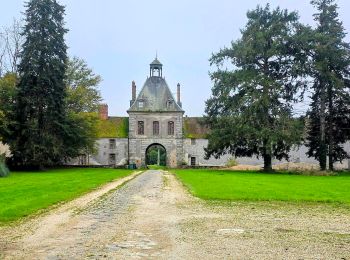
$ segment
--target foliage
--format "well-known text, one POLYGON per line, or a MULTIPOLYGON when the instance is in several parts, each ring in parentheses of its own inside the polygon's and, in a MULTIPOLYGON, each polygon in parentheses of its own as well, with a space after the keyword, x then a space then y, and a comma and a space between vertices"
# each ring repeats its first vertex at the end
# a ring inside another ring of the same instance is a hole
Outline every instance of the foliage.
POLYGON ((67 67, 66 74, 65 83, 67 87, 67 98, 66 96, 67 107, 70 112, 78 113, 85 112, 98 112, 98 107, 102 99, 99 91, 98 86, 101 81, 101 77, 99 75, 95 75, 84 60, 75 57, 67 61, 67 67))
POLYGON ((11 143, 11 149, 14 153, 14 160, 16 165, 20 167, 37 167, 41 168, 47 165, 52 165, 60 163, 70 155, 66 153, 70 144, 65 143, 68 126, 65 104, 65 99, 66 95, 64 82, 66 67, 67 53, 67 47, 65 43, 64 36, 67 31, 64 27, 64 7, 60 5, 54 0, 32 0, 26 3, 25 20, 25 25, 23 31, 23 35, 25 39, 20 57, 21 61, 18 67, 19 78, 17 99, 16 100, 16 127, 14 133, 14 139, 11 143))
POLYGON ((238 162, 235 160, 237 159, 231 158, 227 160, 226 165, 228 167, 233 167, 238 165, 238 162))
POLYGON ((14 73, 8 73, 0 78, 0 101, 1 99, 0 106, 0 140, 7 140, 11 135, 10 125, 13 123, 13 114, 15 102, 16 92, 16 84, 17 78, 14 73))
POLYGON ((38 174, 38 172, 13 172, 8 178, 0 179, 0 192, 1 196, 0 205, 0 225, 6 223, 28 216, 42 209, 45 209, 53 205, 61 202, 68 201, 80 196, 85 193, 95 189, 99 186, 116 179, 126 176, 133 171, 127 170, 105 169, 71 168, 73 169, 63 169, 51 170, 38 174))
POLYGON ((82 154, 92 154, 96 151, 95 142, 98 134, 96 125, 98 124, 99 119, 97 113, 69 113, 67 120, 65 139, 64 141, 66 145, 66 154, 68 158, 74 158, 82 154))
POLYGON ((246 156, 262 156, 264 160, 264 169, 268 171, 272 170, 272 159, 288 159, 288 153, 294 144, 298 144, 301 140, 303 126, 299 120, 292 118, 292 102, 297 99, 296 95, 298 91, 304 88, 306 83, 301 76, 304 72, 304 65, 308 58, 302 51, 306 28, 299 24, 297 13, 279 9, 271 10, 268 5, 248 12, 248 23, 242 31, 242 38, 233 42, 231 47, 222 49, 211 57, 211 65, 217 65, 218 70, 210 74, 214 84, 212 91, 212 96, 206 103, 206 120, 211 130, 209 137, 209 143, 206 153, 207 157, 219 157, 224 154, 229 153, 237 157, 246 156), (223 65, 231 62, 234 70, 221 69, 223 65))
POLYGON ((147 150, 146 157, 146 164, 149 165, 158 165, 158 150, 159 152, 160 158, 159 166, 166 166, 166 153, 165 149, 161 146, 157 145, 154 145, 147 150))
POLYGON ((7 177, 10 173, 10 172, 5 163, 7 157, 8 159, 11 155, 10 151, 8 146, 3 144, 4 143, 0 142, 0 177, 7 177))
POLYGON ((311 45, 312 68, 311 75, 314 79, 312 101, 311 107, 308 115, 310 123, 308 133, 308 155, 319 160, 321 169, 325 170, 327 166, 327 155, 329 159, 329 169, 333 171, 333 163, 344 160, 348 156, 342 145, 350 138, 350 75, 350 45, 344 41, 346 34, 337 12, 337 6, 334 0, 315 0, 311 3, 316 7, 318 11, 315 15, 315 19, 318 23, 311 45))
POLYGON ((255 172, 241 172, 217 170, 174 170, 177 176, 189 189, 191 193, 200 198, 210 200, 235 200, 258 201, 318 202, 326 202, 343 203, 350 206, 350 195, 349 191, 350 183, 350 174, 338 176, 308 176, 280 174, 266 174, 255 172))

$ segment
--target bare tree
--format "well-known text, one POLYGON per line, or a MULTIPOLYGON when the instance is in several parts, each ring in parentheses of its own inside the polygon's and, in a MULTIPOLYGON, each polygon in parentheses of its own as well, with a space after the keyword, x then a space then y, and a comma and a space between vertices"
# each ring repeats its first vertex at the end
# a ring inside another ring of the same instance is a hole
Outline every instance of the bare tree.
POLYGON ((3 27, 0 31, 0 76, 8 72, 17 73, 17 65, 19 61, 20 53, 23 42, 23 37, 21 33, 21 25, 18 20, 14 19, 12 24, 7 27, 3 27))
POLYGON ((6 40, 5 33, 0 30, 0 78, 3 74, 5 70, 6 72, 6 60, 5 62, 6 56, 6 40))

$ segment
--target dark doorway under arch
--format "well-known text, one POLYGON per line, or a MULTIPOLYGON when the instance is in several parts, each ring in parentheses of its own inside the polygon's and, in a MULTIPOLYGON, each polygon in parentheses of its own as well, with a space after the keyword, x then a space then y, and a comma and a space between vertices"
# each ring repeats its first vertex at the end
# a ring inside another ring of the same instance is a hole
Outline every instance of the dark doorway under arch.
POLYGON ((164 146, 160 144, 151 144, 146 150, 146 165, 151 165, 166 166, 167 158, 166 150, 164 146))

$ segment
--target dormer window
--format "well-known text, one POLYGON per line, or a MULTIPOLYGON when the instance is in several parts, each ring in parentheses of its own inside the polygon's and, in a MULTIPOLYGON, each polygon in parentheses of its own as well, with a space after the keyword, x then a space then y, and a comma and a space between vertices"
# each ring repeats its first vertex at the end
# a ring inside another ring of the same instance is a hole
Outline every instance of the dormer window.
POLYGON ((167 108, 174 108, 174 100, 170 99, 167 101, 167 108))
POLYGON ((138 108, 144 108, 144 101, 138 101, 138 108))

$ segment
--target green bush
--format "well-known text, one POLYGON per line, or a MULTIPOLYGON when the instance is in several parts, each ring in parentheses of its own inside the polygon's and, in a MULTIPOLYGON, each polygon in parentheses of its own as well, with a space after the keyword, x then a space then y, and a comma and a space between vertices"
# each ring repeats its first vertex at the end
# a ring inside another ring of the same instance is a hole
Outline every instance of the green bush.
POLYGON ((0 160, 0 177, 5 177, 9 175, 10 173, 9 169, 7 167, 4 162, 1 162, 0 160))

